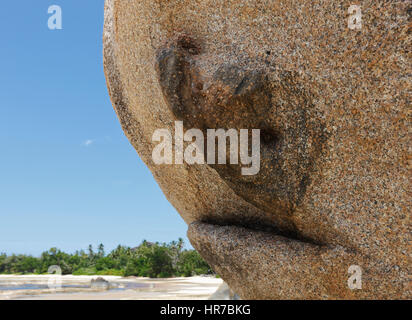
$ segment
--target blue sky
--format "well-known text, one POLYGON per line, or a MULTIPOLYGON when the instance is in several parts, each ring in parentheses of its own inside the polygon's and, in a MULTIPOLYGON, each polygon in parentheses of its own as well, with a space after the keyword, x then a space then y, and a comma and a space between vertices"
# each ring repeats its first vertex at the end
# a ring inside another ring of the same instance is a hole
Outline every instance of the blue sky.
POLYGON ((128 141, 122 131, 108 96, 102 65, 103 0, 35 0, 16 0, 12 1, 1 1, 0 8, 0 228, 0 252, 38 254, 54 246, 69 252, 102 242, 108 251, 118 244, 135 246, 144 239, 152 241, 171 241, 183 236, 187 244, 186 226, 175 210, 168 202, 150 173, 128 141), (63 30, 48 30, 48 7, 56 4, 62 7, 63 30))

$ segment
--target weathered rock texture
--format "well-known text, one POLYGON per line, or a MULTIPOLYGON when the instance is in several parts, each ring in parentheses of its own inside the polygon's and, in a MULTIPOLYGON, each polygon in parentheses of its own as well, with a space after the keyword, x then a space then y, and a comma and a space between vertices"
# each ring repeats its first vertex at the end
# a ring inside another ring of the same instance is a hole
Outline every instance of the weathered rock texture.
POLYGON ((194 246, 241 298, 268 299, 411 298, 410 287, 410 164, 409 143, 410 37, 408 26, 411 5, 406 1, 361 1, 362 30, 348 29, 348 11, 351 1, 297 0, 293 1, 141 0, 107 0, 105 10, 104 47, 104 65, 111 99, 127 137, 152 172, 166 196, 189 226, 189 238, 194 246), (151 142, 155 129, 165 128, 173 132, 175 120, 182 120, 186 128, 261 129, 261 171, 255 176, 242 176, 238 165, 154 165, 151 155, 157 142, 151 142), (355 264, 362 268, 362 289, 352 290, 348 287, 348 267, 355 264))

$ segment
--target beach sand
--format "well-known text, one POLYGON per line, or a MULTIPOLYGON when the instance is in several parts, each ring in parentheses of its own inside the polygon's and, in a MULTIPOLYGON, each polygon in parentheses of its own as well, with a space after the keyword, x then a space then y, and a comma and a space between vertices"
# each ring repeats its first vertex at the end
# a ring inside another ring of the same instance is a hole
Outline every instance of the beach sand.
POLYGON ((0 300, 155 300, 159 299, 172 300, 182 299, 184 300, 207 299, 213 294, 222 283, 222 280, 214 277, 202 276, 178 278, 155 279, 139 277, 99 276, 81 276, 65 275, 60 277, 45 275, 0 275, 0 300), (99 277, 103 278, 111 284, 109 290, 90 288, 90 281, 99 277), (61 288, 52 289, 56 282, 59 283, 61 279, 61 288))

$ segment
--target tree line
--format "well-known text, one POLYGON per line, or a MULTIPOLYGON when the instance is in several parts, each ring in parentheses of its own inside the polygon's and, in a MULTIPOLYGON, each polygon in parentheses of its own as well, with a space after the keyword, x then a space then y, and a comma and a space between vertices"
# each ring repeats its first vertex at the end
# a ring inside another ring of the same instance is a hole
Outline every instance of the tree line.
POLYGON ((173 241, 169 243, 153 243, 145 240, 137 247, 133 248, 120 245, 109 253, 105 253, 103 244, 99 245, 96 252, 90 244, 87 251, 81 250, 77 251, 73 254, 66 253, 56 248, 52 248, 42 253, 40 257, 36 257, 29 255, 12 255, 0 254, 0 274, 47 274, 49 266, 57 265, 62 269, 62 274, 85 275, 104 275, 137 276, 157 278, 180 276, 190 276, 206 274, 213 274, 213 270, 210 267, 202 258, 197 251, 193 250, 184 249, 184 242, 181 238, 177 241, 173 241))

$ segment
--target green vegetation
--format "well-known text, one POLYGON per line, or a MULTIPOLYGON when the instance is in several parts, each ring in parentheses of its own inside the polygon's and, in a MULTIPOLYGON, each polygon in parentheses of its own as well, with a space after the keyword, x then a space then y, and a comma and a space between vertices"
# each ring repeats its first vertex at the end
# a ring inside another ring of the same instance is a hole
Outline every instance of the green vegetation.
POLYGON ((97 252, 93 252, 93 247, 90 245, 87 252, 80 250, 71 255, 54 248, 42 253, 40 257, 36 257, 24 255, 12 255, 0 254, 0 274, 47 274, 49 266, 56 265, 60 266, 63 274, 84 275, 108 275, 131 276, 140 276, 156 278, 179 276, 190 276, 204 274, 212 274, 213 272, 206 262, 202 259, 198 252, 194 250, 187 250, 183 249, 184 244, 182 238, 177 241, 173 241, 169 243, 151 243, 144 240, 138 247, 134 248, 119 245, 118 247, 106 255, 102 243, 98 247, 97 252))

